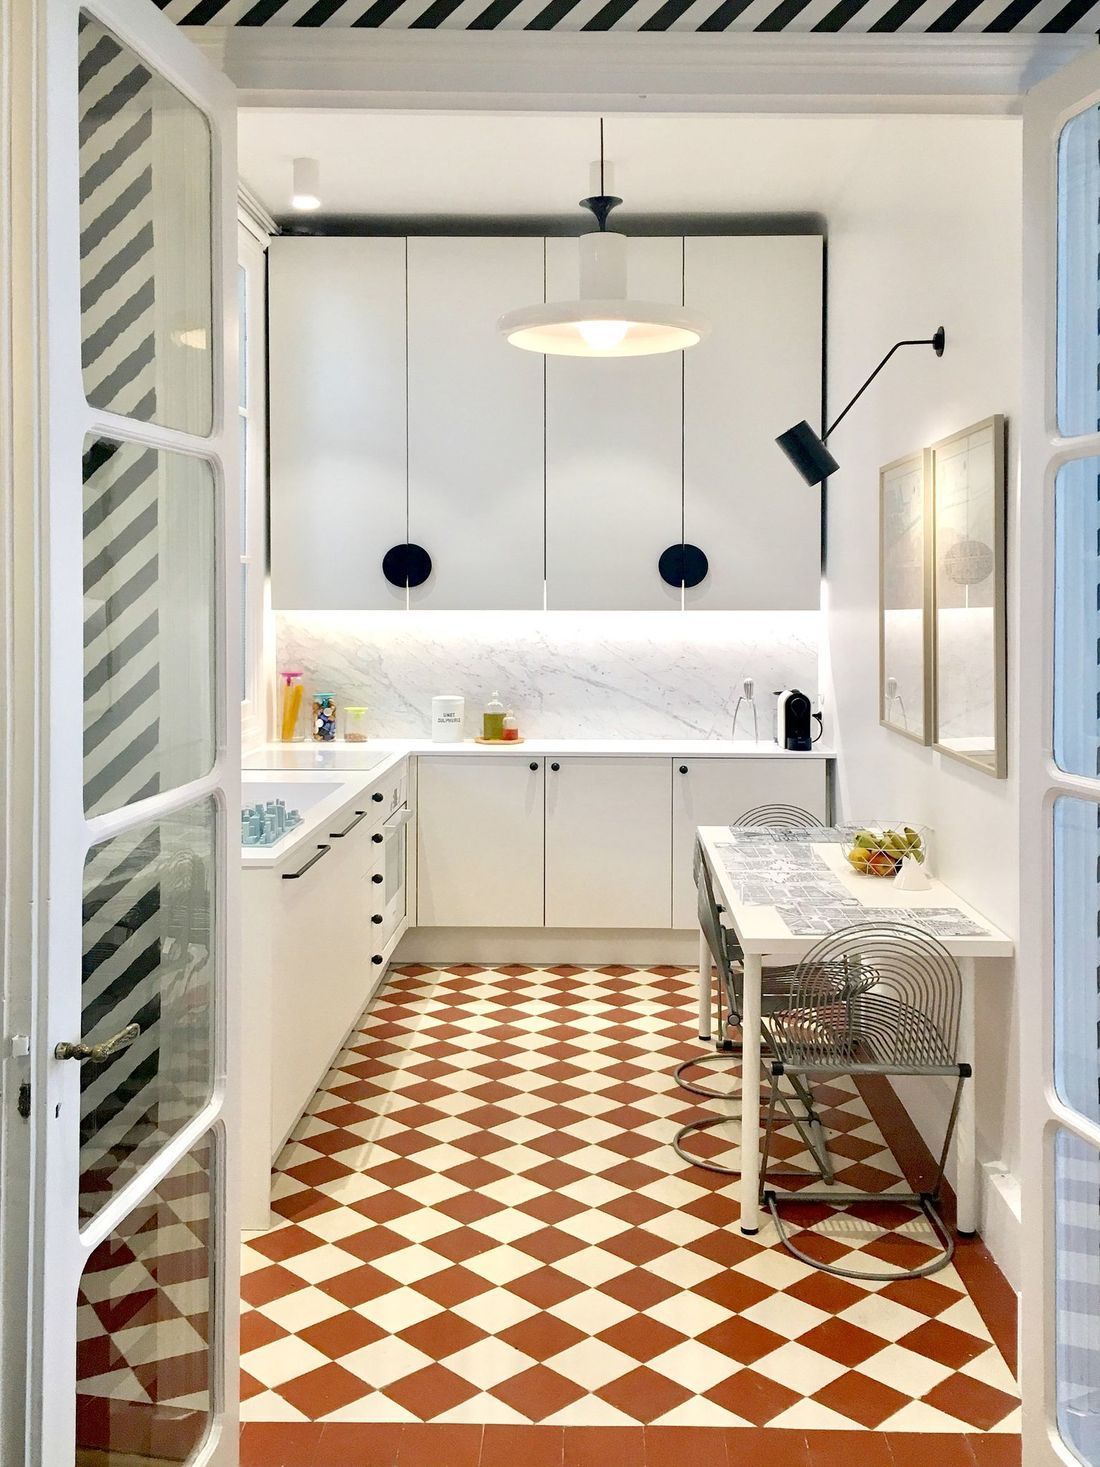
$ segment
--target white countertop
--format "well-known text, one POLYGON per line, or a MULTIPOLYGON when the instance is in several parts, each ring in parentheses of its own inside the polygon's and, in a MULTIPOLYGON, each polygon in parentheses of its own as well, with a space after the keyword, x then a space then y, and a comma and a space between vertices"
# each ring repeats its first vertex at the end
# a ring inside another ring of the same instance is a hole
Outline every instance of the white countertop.
MULTIPOLYGON (((330 766, 310 769, 265 766, 242 770, 242 805, 256 802, 258 796, 249 792, 264 787, 277 786, 284 791, 303 786, 332 785, 337 786, 322 799, 302 810, 303 820, 272 846, 241 846, 241 865, 244 870, 268 870, 278 867, 312 841, 324 838, 347 808, 356 803, 377 783, 384 779, 404 757, 403 753, 384 754, 369 770, 330 766)), ((293 795, 286 801, 293 806, 293 795)))
POLYGON ((772 741, 639 739, 561 739, 527 738, 524 742, 490 746, 477 743, 471 739, 453 743, 436 743, 430 740, 395 740, 377 739, 362 743, 333 742, 325 743, 304 742, 267 744, 247 755, 243 761, 245 769, 279 769, 350 770, 380 767, 379 759, 412 755, 455 755, 478 754, 496 757, 543 756, 633 756, 809 759, 818 760, 836 757, 833 749, 820 743, 804 753, 782 750, 772 741))

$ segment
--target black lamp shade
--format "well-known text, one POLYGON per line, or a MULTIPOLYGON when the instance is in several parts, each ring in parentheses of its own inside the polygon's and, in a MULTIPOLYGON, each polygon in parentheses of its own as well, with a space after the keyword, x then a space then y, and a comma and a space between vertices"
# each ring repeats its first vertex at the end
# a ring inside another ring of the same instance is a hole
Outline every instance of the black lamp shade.
POLYGON ((821 439, 804 420, 777 437, 776 442, 808 485, 818 485, 831 474, 838 471, 839 466, 821 439))

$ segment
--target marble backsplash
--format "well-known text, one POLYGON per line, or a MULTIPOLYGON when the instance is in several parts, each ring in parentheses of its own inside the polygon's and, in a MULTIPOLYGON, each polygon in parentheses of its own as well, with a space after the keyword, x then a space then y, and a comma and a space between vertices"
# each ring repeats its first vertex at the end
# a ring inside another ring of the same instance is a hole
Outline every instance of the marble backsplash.
MULTIPOLYGON (((818 690, 819 612, 797 612, 653 613, 435 612, 283 612, 276 615, 278 668, 301 668, 307 697, 315 690, 332 691, 340 705, 367 705, 372 737, 429 737, 431 698, 436 694, 461 694, 466 698, 467 736, 472 735, 484 702, 496 691, 518 717, 522 733, 537 737, 730 738, 733 705, 746 675, 755 678, 760 738, 774 737, 775 689, 797 686, 814 698, 818 690)), ((751 737, 750 725, 741 719, 738 736, 751 737)))

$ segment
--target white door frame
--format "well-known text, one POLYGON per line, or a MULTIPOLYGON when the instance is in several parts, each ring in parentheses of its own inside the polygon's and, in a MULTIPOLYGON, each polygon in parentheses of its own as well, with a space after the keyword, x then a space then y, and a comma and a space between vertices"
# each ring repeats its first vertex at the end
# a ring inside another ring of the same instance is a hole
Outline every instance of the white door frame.
POLYGON ((1100 793, 1097 781, 1066 774, 1057 768, 1053 756, 1054 492, 1056 473, 1067 462, 1100 453, 1100 433, 1067 439, 1058 433, 1056 391, 1057 309, 1057 144, 1063 127, 1073 116, 1100 102, 1100 53, 1095 48, 1029 92, 1024 109, 1023 234, 1023 376, 1018 543, 1029 550, 1019 558, 1018 685, 1025 693, 1020 699, 1020 889, 1022 896, 1018 969, 1020 973, 1022 1213, 1020 1367, 1023 1402, 1024 1463, 1029 1467, 1078 1462, 1058 1436, 1055 1415, 1055 1271, 1053 1141, 1060 1127, 1100 1145, 1100 1129, 1072 1111, 1057 1096, 1053 1081, 1054 902, 1053 810, 1059 795, 1079 795, 1093 803, 1100 793))
MULTIPOLYGON (((236 975, 238 934, 224 914, 237 911, 236 816, 239 784, 238 587, 236 459, 236 210, 235 93, 174 25, 146 0, 87 0, 83 7, 205 112, 212 124, 213 344, 226 343, 215 369, 213 431, 208 439, 90 409, 82 390, 76 0, 13 0, 5 9, 16 34, 10 50, 14 101, 12 279, 15 415, 11 538, 4 548, 6 569, 13 570, 13 706, 18 710, 6 751, 18 802, 9 814, 5 856, 15 889, 7 955, 12 1004, 4 1041, 9 1054, 19 1012, 31 1041, 29 1059, 7 1061, 32 1082, 31 1116, 24 1125, 23 1187, 15 1154, 6 1155, 5 1196, 29 1203, 29 1217, 5 1213, 7 1277, 22 1264, 25 1287, 5 1298, 3 1459, 39 1467, 71 1467, 74 1457, 76 1294, 86 1257, 210 1126, 235 1126, 238 1023, 234 990, 217 1017, 215 1098, 77 1235, 79 1065, 52 1057, 57 1042, 80 1038, 81 896, 85 850, 115 833, 211 794, 220 804, 218 957, 223 973, 236 975), (89 822, 83 818, 81 447, 87 432, 210 457, 218 484, 216 587, 221 634, 217 658, 216 763, 209 776, 89 822)), ((199 1460, 227 1464, 237 1462, 237 1275, 236 1158, 231 1146, 222 1146, 227 1196, 212 1224, 221 1232, 215 1286, 222 1296, 215 1327, 224 1364, 223 1431, 213 1433, 199 1460)), ((10 1088, 4 1075, 4 1126, 11 1126, 10 1088)))

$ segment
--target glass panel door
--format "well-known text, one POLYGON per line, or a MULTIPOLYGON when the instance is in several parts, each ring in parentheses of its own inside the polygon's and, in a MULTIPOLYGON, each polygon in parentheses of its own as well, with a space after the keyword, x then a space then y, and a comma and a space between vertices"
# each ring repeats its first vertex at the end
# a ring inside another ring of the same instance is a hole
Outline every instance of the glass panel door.
POLYGON ((1100 59, 1093 53, 1036 87, 1026 100, 1024 139, 1024 379, 1019 517, 1020 579, 1021 872, 1020 1023, 1022 1037, 1023 1269, 1021 1351, 1026 1467, 1077 1461, 1100 1467, 1100 1008, 1100 420, 1100 59))
POLYGON ((153 5, 126 0, 30 0, 42 46, 23 60, 39 126, 37 168, 23 160, 25 186, 38 194, 27 241, 49 303, 27 350, 36 390, 38 532, 26 546, 36 558, 38 691, 21 713, 35 734, 38 931, 30 1103, 34 1153, 27 1459, 38 1467, 109 1467, 237 1462, 235 1218, 232 1200, 235 1036, 226 984, 233 970, 235 867, 229 857, 239 798, 236 195, 233 91, 153 5))

